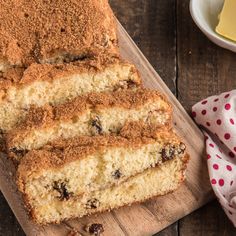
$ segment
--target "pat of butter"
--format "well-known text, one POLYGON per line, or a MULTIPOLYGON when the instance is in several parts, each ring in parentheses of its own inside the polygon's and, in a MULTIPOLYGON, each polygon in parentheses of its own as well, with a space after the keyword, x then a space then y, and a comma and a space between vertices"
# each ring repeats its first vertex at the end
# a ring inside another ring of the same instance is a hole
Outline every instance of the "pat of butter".
POLYGON ((234 41, 236 41, 236 0, 225 0, 224 5, 219 17, 220 18, 218 26, 216 28, 216 32, 221 35, 234 41))

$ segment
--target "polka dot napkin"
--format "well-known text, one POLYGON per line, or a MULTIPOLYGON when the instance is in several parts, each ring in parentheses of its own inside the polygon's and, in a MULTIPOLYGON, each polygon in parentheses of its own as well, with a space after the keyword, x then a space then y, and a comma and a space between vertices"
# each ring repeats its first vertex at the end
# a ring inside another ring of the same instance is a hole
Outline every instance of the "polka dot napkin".
POLYGON ((236 228, 236 90, 233 91, 210 97, 194 105, 192 109, 192 114, 197 124, 202 128, 206 138, 206 143, 207 161, 210 179, 212 187, 218 199, 227 215, 236 228))

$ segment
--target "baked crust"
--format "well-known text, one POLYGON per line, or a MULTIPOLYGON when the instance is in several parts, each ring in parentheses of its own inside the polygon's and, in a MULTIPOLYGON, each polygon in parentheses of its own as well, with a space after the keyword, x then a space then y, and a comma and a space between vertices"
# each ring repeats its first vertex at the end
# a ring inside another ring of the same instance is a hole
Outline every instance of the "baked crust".
POLYGON ((81 1, 65 0, 52 1, 46 0, 24 0, 20 1, 16 0, 0 0, 0 17, 0 57, 12 65, 27 66, 34 62, 41 63, 48 62, 73 60, 82 57, 93 56, 97 56, 105 53, 118 54, 117 43, 115 20, 107 0, 85 0, 81 1))

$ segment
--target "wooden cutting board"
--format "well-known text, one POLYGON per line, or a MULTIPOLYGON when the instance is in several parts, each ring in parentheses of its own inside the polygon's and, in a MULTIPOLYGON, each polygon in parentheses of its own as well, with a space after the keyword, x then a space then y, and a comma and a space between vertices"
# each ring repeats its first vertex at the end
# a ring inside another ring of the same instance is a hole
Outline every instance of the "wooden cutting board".
POLYGON ((105 229, 104 236, 121 236, 125 235, 136 236, 142 236, 154 234, 208 202, 213 196, 208 178, 206 164, 204 158, 205 152, 203 135, 183 108, 175 97, 149 63, 120 24, 118 22, 118 32, 121 51, 122 56, 131 61, 136 65, 140 72, 145 85, 147 87, 158 90, 166 94, 173 106, 174 110, 174 125, 178 133, 184 140, 187 146, 191 159, 187 171, 187 178, 184 184, 175 192, 166 196, 159 197, 141 204, 137 204, 130 207, 124 207, 120 209, 94 216, 86 217, 61 223, 60 225, 51 225, 44 227, 40 227, 36 225, 31 221, 26 212, 20 195, 17 191, 14 181, 14 168, 10 162, 4 157, 0 159, 0 188, 26 234, 32 236, 40 235, 55 236, 66 236, 73 228, 83 233, 83 227, 88 223, 95 222, 102 223, 105 229))

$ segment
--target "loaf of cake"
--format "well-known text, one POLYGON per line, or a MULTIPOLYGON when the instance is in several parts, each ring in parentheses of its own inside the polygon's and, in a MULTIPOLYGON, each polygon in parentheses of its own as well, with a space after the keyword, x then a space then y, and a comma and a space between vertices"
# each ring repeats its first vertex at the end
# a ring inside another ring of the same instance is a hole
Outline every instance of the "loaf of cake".
POLYGON ((167 128, 171 125, 172 109, 170 104, 166 101, 165 97, 155 90, 144 89, 130 90, 127 89, 114 92, 91 93, 86 96, 80 96, 69 102, 56 106, 46 106, 35 109, 30 109, 24 121, 17 125, 15 129, 10 130, 6 135, 6 145, 11 154, 20 154, 24 150, 37 149, 50 142, 59 138, 71 138, 80 135, 86 135, 90 136, 109 133, 118 134, 122 128, 126 123, 137 122, 144 123, 151 126, 154 130, 158 127, 166 126, 167 128))
POLYGON ((17 175, 17 184, 25 203, 35 222, 39 224, 59 223, 64 220, 100 212, 143 201, 155 196, 164 195, 177 189, 184 180, 188 156, 185 145, 172 129, 172 107, 165 97, 155 90, 144 89, 138 72, 134 65, 121 59, 118 50, 115 19, 107 0, 59 0, 55 1, 41 0, 0 0, 0 124, 1 146, 16 163, 17 175))
MULTIPOLYGON (((151 168, 126 180, 118 185, 114 185, 108 188, 93 191, 78 195, 75 192, 74 186, 79 187, 79 183, 85 183, 79 177, 75 179, 72 176, 80 173, 75 173, 76 167, 75 162, 67 163, 61 158, 57 158, 57 160, 50 159, 38 162, 32 157, 24 159, 19 168, 18 175, 19 173, 18 182, 19 188, 23 195, 27 206, 35 222, 39 224, 58 223, 63 220, 109 210, 134 203, 143 201, 158 195, 164 195, 177 189, 181 183, 185 178, 185 172, 188 155, 181 152, 181 154, 174 155, 172 159, 165 162, 157 167, 151 168), (65 176, 67 172, 72 173, 67 180, 65 176), (60 168, 66 168, 63 172, 60 168)), ((154 154, 150 154, 143 153, 148 160, 154 154)), ((114 178, 119 178, 120 172, 114 173, 114 178)), ((113 160, 120 156, 114 153, 113 160)), ((87 161, 84 169, 90 165, 87 161)), ((87 170, 92 174, 92 169, 87 170)), ((121 175, 126 174, 124 171, 121 175)), ((101 169, 105 166, 100 166, 101 169)))
POLYGON ((0 64, 0 71, 4 71, 11 66, 22 66, 26 67, 33 63, 56 63, 61 62, 65 63, 82 59, 100 56, 102 54, 107 54, 117 55, 118 53, 115 20, 107 0, 84 0, 80 1, 66 0, 49 1, 41 0, 20 0, 1 0, 0 3, 0 64))
POLYGON ((85 60, 81 62, 77 62, 68 64, 59 64, 55 65, 45 64, 33 64, 25 70, 21 68, 12 68, 1 74, 0 83, 0 129, 5 130, 13 128, 16 123, 22 121, 27 113, 30 106, 34 106, 39 107, 48 104, 54 105, 63 103, 81 95, 91 92, 111 91, 129 88, 134 89, 141 85, 141 80, 135 66, 122 60, 116 58, 112 58, 108 60, 85 60))

